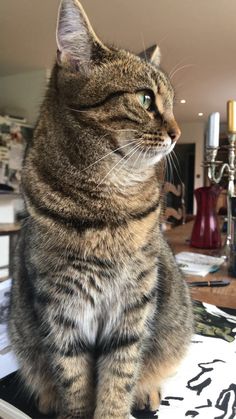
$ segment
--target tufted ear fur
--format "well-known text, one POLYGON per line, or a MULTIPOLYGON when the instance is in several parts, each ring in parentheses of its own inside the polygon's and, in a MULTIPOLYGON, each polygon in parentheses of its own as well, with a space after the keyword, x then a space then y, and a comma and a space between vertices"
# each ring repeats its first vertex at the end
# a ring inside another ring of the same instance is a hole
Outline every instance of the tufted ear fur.
POLYGON ((159 46, 156 45, 154 50, 153 51, 150 59, 151 63, 158 67, 160 64, 161 58, 161 54, 159 46))
POLYGON ((90 64, 96 54, 96 50, 99 50, 101 56, 101 50, 108 50, 97 37, 81 5, 78 0, 61 0, 58 16, 57 29, 56 35, 58 51, 58 62, 60 65, 74 63, 78 67, 84 68, 90 64))
POLYGON ((143 59, 145 59, 149 61, 153 64, 158 67, 160 64, 161 58, 161 54, 160 49, 157 45, 153 45, 138 55, 143 59))

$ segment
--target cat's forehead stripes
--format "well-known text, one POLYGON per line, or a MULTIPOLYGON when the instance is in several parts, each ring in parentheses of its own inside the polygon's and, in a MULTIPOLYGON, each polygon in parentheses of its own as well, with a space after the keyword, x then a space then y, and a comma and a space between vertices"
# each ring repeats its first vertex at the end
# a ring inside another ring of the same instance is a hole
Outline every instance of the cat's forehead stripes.
POLYGON ((155 86, 153 90, 156 98, 156 104, 160 113, 164 113, 162 112, 167 108, 172 107, 172 105, 174 94, 172 86, 167 76, 162 70, 154 68, 151 64, 151 70, 150 75, 152 79, 155 86))
POLYGON ((159 94, 157 94, 156 99, 156 105, 160 114, 163 114, 164 112, 163 97, 159 94))
POLYGON ((173 94, 173 90, 171 85, 168 79, 165 74, 160 71, 159 70, 157 74, 155 71, 155 76, 153 77, 156 85, 154 90, 155 94, 155 97, 156 105, 160 114, 164 114, 167 110, 167 109, 172 108, 173 94))

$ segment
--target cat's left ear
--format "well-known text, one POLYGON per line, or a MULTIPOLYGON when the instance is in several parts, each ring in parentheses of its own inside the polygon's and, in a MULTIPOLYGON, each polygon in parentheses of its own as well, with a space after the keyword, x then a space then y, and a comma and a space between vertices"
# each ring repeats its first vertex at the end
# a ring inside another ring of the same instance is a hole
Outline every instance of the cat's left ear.
POLYGON ((145 59, 149 61, 156 66, 159 67, 161 59, 161 54, 159 46, 155 45, 153 45, 138 55, 143 59, 145 59))
POLYGON ((150 59, 151 63, 158 67, 159 67, 161 59, 161 54, 159 46, 155 45, 155 47, 153 51, 150 59))
POLYGON ((97 37, 89 21, 87 16, 78 0, 61 0, 58 16, 57 28, 56 35, 58 51, 58 55, 57 58, 60 65, 64 64, 69 65, 71 64, 77 67, 85 70, 91 63, 95 59, 95 55, 102 56, 101 52, 108 50, 97 37))

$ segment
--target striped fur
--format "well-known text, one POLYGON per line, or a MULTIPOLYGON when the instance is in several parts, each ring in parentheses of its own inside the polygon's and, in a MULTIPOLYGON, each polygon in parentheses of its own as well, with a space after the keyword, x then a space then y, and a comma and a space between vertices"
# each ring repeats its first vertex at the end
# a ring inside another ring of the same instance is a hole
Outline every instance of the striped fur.
POLYGON ((163 175, 160 161, 173 147, 179 131, 172 112, 173 90, 165 73, 150 62, 146 62, 128 52, 103 46, 94 33, 83 10, 77 0, 63 0, 60 8, 57 39, 59 52, 32 143, 28 145, 23 168, 23 189, 28 215, 22 227, 14 275, 9 324, 12 343, 19 360, 22 379, 37 401, 42 412, 57 411, 58 418, 109 419, 128 419, 133 405, 143 408, 149 401, 151 410, 158 407, 161 381, 176 369, 186 350, 192 331, 191 303, 186 285, 175 263, 174 258, 160 231, 160 187, 163 175), (145 90, 153 96, 153 109, 145 110, 138 100, 137 92, 145 90))

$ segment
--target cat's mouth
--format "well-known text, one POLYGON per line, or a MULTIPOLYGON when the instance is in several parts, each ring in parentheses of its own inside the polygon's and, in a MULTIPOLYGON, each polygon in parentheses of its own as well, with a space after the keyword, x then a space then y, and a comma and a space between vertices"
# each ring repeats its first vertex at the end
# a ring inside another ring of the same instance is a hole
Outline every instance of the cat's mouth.
POLYGON ((123 131, 119 136, 119 140, 123 139, 122 144, 119 148, 115 151, 119 153, 126 163, 126 165, 129 160, 129 164, 133 167, 143 167, 152 165, 158 162, 172 151, 174 147, 176 142, 171 139, 169 135, 162 136, 152 135, 144 135, 140 138, 133 138, 132 140, 128 140, 123 131))
POLYGON ((149 139, 147 142, 146 140, 140 145, 142 158, 141 160, 147 163, 145 164, 151 165, 155 164, 161 160, 166 156, 171 153, 176 143, 176 141, 172 141, 170 137, 168 137, 163 140, 164 139, 157 139, 149 139))
POLYGON ((157 138, 145 140, 143 143, 143 152, 144 152, 148 155, 154 156, 160 153, 168 154, 172 151, 174 147, 176 142, 171 140, 172 139, 168 136, 167 138, 157 138))

